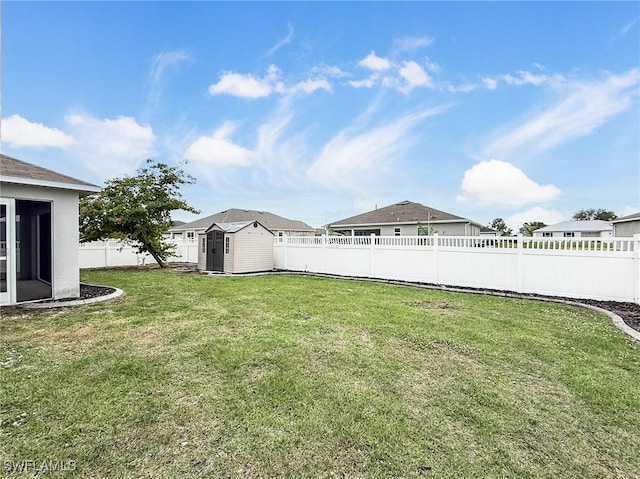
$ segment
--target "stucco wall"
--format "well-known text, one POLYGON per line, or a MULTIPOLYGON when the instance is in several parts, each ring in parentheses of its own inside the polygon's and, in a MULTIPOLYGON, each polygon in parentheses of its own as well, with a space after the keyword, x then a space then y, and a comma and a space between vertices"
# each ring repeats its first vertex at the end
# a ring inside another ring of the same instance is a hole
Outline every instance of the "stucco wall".
POLYGON ((52 202, 52 247, 53 251, 52 260, 52 291, 54 299, 69 297, 75 297, 79 295, 79 230, 78 213, 79 197, 78 192, 74 191, 33 186, 2 183, 2 197, 25 200, 48 201, 52 202))

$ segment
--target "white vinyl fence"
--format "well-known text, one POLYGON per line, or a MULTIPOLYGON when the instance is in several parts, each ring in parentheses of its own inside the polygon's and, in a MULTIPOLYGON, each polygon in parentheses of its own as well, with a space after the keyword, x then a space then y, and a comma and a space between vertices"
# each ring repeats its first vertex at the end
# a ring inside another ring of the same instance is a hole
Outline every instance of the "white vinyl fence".
POLYGON ((564 297, 633 302, 640 303, 640 235, 630 238, 615 238, 571 239, 516 237, 501 238, 434 236, 364 237, 277 237, 274 241, 274 264, 277 269, 323 273, 357 277, 363 277, 489 289, 564 297))
MULTIPOLYGON (((155 260, 150 254, 146 253, 142 254, 136 253, 136 248, 123 242, 113 240, 111 241, 100 241, 81 243, 79 247, 80 268, 87 268, 117 266, 126 266, 150 264, 156 264, 155 260)), ((198 245, 196 240, 166 240, 168 242, 176 245, 175 254, 167 260, 170 262, 184 262, 197 263, 198 259, 198 245)))

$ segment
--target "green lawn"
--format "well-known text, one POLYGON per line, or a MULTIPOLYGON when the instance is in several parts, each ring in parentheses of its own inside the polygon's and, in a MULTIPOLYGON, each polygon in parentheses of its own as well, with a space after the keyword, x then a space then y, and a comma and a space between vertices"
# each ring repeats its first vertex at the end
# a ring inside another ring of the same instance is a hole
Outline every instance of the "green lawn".
POLYGON ((121 287, 128 294, 122 299, 77 308, 36 312, 3 310, 0 324, 1 424, 0 449, 4 474, 20 476, 8 470, 26 461, 56 461, 70 469, 47 477, 239 477, 399 477, 640 478, 640 345, 617 330, 606 316, 576 307, 532 301, 450 293, 371 283, 296 276, 210 277, 153 269, 83 270, 83 282, 121 287))

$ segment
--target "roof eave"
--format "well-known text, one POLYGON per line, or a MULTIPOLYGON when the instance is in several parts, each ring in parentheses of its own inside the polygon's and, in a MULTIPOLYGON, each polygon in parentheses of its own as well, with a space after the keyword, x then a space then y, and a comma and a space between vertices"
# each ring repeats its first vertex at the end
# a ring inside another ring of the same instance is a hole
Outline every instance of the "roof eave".
POLYGON ((96 185, 88 184, 78 184, 62 182, 58 182, 22 177, 0 176, 0 182, 5 183, 43 187, 76 191, 82 194, 89 195, 95 193, 100 192, 102 188, 96 185))

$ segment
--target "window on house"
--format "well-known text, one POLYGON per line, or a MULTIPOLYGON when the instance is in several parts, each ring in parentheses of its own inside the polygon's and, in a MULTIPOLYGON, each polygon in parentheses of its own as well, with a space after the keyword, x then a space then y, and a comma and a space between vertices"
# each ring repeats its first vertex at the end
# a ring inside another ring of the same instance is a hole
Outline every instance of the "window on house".
POLYGON ((201 251, 202 253, 206 253, 206 237, 203 237, 201 241, 201 251))
POLYGON ((394 231, 394 236, 400 236, 401 234, 401 229, 399 228, 395 228, 394 231))
POLYGON ((225 253, 228 254, 229 254, 230 250, 230 239, 231 238, 227 237, 225 239, 225 253))
POLYGON ((574 237, 575 235, 575 233, 573 232, 564 232, 564 237, 574 237))
POLYGON ((552 235, 552 232, 543 232, 543 237, 552 237, 553 233, 552 235))
POLYGON ((194 231, 190 231, 188 232, 187 233, 187 239, 192 241, 195 240, 195 233, 194 231))

